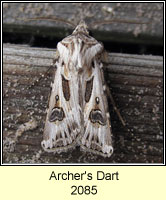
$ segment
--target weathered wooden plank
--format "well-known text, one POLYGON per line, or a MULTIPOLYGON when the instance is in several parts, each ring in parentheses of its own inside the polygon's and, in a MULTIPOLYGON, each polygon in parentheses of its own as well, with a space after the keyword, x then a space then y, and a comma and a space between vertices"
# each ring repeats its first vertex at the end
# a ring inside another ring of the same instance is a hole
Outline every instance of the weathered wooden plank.
POLYGON ((52 64, 55 54, 55 50, 38 48, 32 48, 27 46, 4 44, 3 53, 3 88, 4 92, 3 105, 3 158, 4 163, 69 163, 96 163, 149 163, 163 163, 163 58, 159 56, 146 56, 110 53, 108 58, 108 62, 105 66, 105 77, 107 82, 124 119, 127 124, 126 128, 122 126, 110 103, 110 109, 115 151, 112 157, 106 159, 79 151, 79 147, 75 150, 57 155, 47 153, 42 150, 40 144, 42 137, 43 127, 45 119, 48 95, 50 91, 49 87, 52 80, 53 69, 49 72, 47 78, 43 78, 39 83, 30 89, 27 87, 42 75, 52 64), (13 141, 15 134, 23 123, 28 122, 31 118, 36 119, 38 126, 35 130, 24 132, 22 136, 18 138, 18 141, 13 145, 13 141))
POLYGON ((88 24, 99 20, 121 19, 127 21, 131 20, 135 20, 141 22, 151 22, 147 24, 127 24, 117 23, 96 27, 92 26, 91 28, 96 30, 93 32, 96 39, 103 41, 125 42, 131 43, 135 42, 143 44, 151 44, 162 45, 163 41, 163 3, 159 2, 160 3, 119 3, 113 2, 115 3, 3 3, 3 28, 4 32, 12 32, 25 34, 30 33, 33 35, 51 36, 58 37, 63 37, 69 34, 69 30, 67 26, 61 23, 57 23, 45 21, 36 21, 26 22, 17 19, 22 18, 26 19, 39 16, 54 16, 69 20, 76 24, 82 19, 86 19, 88 24), (66 27, 65 29, 61 29, 62 27, 66 27))

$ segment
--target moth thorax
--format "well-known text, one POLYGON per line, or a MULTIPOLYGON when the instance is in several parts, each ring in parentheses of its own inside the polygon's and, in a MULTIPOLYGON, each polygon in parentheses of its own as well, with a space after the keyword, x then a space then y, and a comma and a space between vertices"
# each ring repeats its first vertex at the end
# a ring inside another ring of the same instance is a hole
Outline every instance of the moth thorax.
POLYGON ((83 59, 81 54, 80 53, 75 51, 71 58, 72 65, 73 65, 75 69, 79 70, 83 67, 84 61, 84 59, 83 59))

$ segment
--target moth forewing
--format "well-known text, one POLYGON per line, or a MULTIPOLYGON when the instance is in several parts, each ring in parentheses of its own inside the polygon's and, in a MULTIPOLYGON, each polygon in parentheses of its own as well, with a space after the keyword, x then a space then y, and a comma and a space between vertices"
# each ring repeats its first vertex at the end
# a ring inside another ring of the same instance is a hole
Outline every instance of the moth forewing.
POLYGON ((109 116, 103 75, 102 68, 101 57, 103 50, 103 45, 89 35, 86 24, 81 21, 79 25, 75 29, 72 34, 58 43, 57 48, 59 54, 59 58, 56 63, 56 69, 54 83, 52 84, 52 88, 46 120, 44 132, 44 137, 42 143, 44 150, 52 152, 61 152, 73 147, 78 144, 84 149, 106 157, 110 157, 113 151, 109 116))
POLYGON ((85 129, 81 142, 81 147, 86 150, 91 151, 97 154, 99 154, 105 157, 110 157, 113 152, 111 133, 110 121, 109 117, 107 101, 106 93, 106 89, 102 68, 102 64, 99 55, 97 54, 93 59, 93 64, 91 64, 91 74, 87 72, 84 76, 85 76, 86 89, 85 92, 84 118, 84 125, 85 129))
POLYGON ((52 89, 49 104, 44 131, 44 139, 42 142, 42 146, 46 151, 51 152, 60 152, 68 149, 76 145, 77 138, 80 134, 81 130, 81 118, 80 114, 81 108, 79 105, 79 96, 77 74, 73 73, 73 69, 68 69, 70 68, 69 63, 65 63, 63 57, 60 53, 59 47, 58 49, 60 56, 56 63, 56 67, 57 69, 55 73, 54 83, 52 85, 52 89))

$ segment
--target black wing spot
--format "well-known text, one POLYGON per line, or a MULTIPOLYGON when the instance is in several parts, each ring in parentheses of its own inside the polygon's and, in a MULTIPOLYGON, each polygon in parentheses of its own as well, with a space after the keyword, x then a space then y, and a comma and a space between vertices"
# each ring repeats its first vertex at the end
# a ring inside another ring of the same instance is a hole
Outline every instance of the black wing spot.
POLYGON ((70 97, 70 90, 69 85, 69 81, 65 79, 65 78, 62 74, 62 85, 64 97, 66 100, 67 101, 69 101, 70 97))
POLYGON ((62 65, 63 67, 65 63, 63 62, 65 61, 62 61, 62 65))
POLYGON ((102 125, 105 125, 106 121, 105 123, 105 120, 102 115, 101 110, 97 109, 93 109, 90 113, 89 117, 92 123, 98 123, 102 125))
POLYGON ((86 85, 85 96, 85 101, 88 102, 89 102, 92 92, 93 86, 93 81, 94 77, 93 77, 88 81, 87 80, 86 85))
POLYGON ((54 108, 53 108, 51 113, 49 117, 49 121, 52 122, 54 122, 58 120, 58 121, 62 121, 64 119, 65 115, 63 109, 64 108, 56 107, 54 108))
POLYGON ((92 67, 95 68, 95 64, 93 59, 92 62, 92 67))
POLYGON ((59 99, 59 96, 57 94, 55 97, 56 103, 59 99))
POLYGON ((97 105, 98 103, 99 105, 100 101, 99 97, 96 97, 95 99, 97 105))

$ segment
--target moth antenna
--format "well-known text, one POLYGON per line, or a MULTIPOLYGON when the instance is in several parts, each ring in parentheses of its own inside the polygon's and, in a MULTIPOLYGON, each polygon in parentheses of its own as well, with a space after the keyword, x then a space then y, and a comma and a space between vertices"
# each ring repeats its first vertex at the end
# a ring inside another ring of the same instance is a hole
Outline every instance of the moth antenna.
POLYGON ((133 20, 127 20, 129 21, 118 19, 111 19, 113 20, 109 20, 97 21, 95 22, 90 24, 89 27, 92 27, 96 25, 110 24, 113 23, 122 23, 137 24, 147 24, 151 22, 140 22, 133 20))
POLYGON ((45 20, 52 21, 61 22, 69 25, 73 27, 74 29, 76 25, 73 23, 67 20, 53 16, 48 16, 50 17, 38 17, 25 19, 19 18, 16 19, 27 21, 38 20, 45 20))

